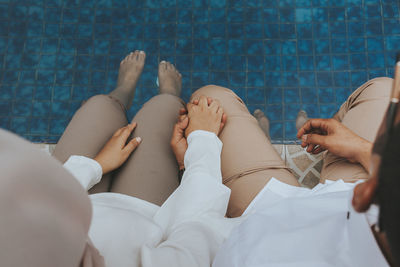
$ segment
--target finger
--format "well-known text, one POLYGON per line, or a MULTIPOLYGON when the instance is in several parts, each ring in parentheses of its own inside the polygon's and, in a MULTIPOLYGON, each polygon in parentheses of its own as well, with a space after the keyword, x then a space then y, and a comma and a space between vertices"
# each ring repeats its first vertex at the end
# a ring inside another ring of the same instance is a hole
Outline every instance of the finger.
POLYGON ((185 108, 181 108, 179 111, 179 115, 182 115, 187 114, 187 110, 185 108))
POLYGON ((320 146, 316 147, 312 152, 312 154, 318 154, 326 150, 320 146))
POLYGON ((213 112, 217 112, 220 106, 220 104, 218 100, 215 100, 214 102, 213 100, 209 106, 210 108, 213 112))
POLYGON ((184 135, 184 129, 187 127, 183 128, 179 122, 174 125, 172 136, 171 139, 171 145, 173 145, 180 141, 184 135))
POLYGON ((222 107, 218 107, 217 111, 217 115, 218 121, 222 122, 222 118, 224 113, 223 112, 223 108, 222 107))
POLYGON ((201 96, 199 100, 199 104, 198 105, 202 107, 208 107, 207 97, 205 96, 201 96))
POLYGON ((179 122, 177 125, 182 129, 182 132, 187 128, 189 121, 188 117, 186 116, 188 115, 183 115, 183 117, 179 122))
POLYGON ((222 118, 220 126, 219 133, 222 131, 226 123, 227 119, 227 115, 224 113, 222 116, 222 118))
POLYGON ((187 116, 187 114, 183 114, 185 115, 180 115, 178 121, 179 122, 183 121, 187 116))
POLYGON ((312 144, 309 144, 307 147, 306 151, 309 153, 313 153, 312 152, 314 149, 316 145, 312 144))
POLYGON ((122 131, 120 135, 121 139, 121 142, 122 140, 123 144, 125 144, 127 140, 136 126, 136 123, 131 124, 127 125, 123 131, 122 131))
POLYGON ((210 106, 213 101, 214 100, 210 97, 207 97, 207 102, 209 106, 210 106))
POLYGON ((126 127, 123 127, 119 129, 114 133, 114 135, 112 136, 116 137, 120 135, 121 133, 126 127))
POLYGON ((228 118, 226 114, 224 113, 222 117, 222 123, 225 124, 226 124, 228 118))
POLYGON ((190 115, 190 111, 192 111, 193 107, 197 105, 196 104, 190 103, 188 103, 187 105, 188 117, 190 115))
POLYGON ((302 136, 302 141, 308 144, 309 145, 307 149, 308 152, 310 152, 314 149, 315 145, 318 145, 325 149, 326 145, 326 136, 317 134, 306 134, 302 136))
POLYGON ((325 131, 327 127, 327 120, 325 119, 310 119, 300 128, 297 134, 297 138, 299 138, 300 139, 303 135, 311 132, 314 130, 320 130, 325 131))
POLYGON ((123 149, 123 152, 127 153, 129 155, 134 151, 141 142, 143 140, 139 137, 135 137, 137 138, 134 138, 129 142, 128 143, 123 149))

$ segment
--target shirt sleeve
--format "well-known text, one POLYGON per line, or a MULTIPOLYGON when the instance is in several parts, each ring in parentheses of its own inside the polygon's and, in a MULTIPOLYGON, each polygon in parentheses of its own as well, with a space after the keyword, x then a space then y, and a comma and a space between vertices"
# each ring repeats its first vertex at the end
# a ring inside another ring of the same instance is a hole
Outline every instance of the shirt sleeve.
POLYGON ((88 190, 100 181, 102 176, 102 169, 99 163, 92 159, 82 156, 78 156, 74 155, 69 158, 64 164, 64 168, 68 170, 80 183, 86 190, 88 190))
POLYGON ((220 158, 222 147, 222 143, 214 133, 203 131, 195 131, 188 136, 188 149, 185 155, 185 165, 186 169, 181 184, 156 213, 154 217, 155 222, 164 230, 164 241, 154 247, 146 246, 142 247, 142 260, 143 266, 188 266, 210 266, 215 253, 218 248, 229 234, 232 228, 237 225, 238 220, 225 218, 226 211, 230 195, 230 189, 223 185, 220 166, 220 158))

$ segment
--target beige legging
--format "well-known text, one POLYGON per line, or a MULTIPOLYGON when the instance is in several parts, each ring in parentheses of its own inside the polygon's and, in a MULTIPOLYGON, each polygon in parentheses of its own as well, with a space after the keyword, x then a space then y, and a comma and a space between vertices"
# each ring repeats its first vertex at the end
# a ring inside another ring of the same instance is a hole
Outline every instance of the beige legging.
MULTIPOLYGON (((134 131, 133 137, 140 136, 143 141, 122 167, 102 178, 102 181, 90 190, 90 193, 106 192, 108 191, 121 193, 133 196, 161 205, 176 188, 179 184, 178 179, 178 167, 174 156, 169 144, 171 138, 173 126, 177 120, 180 108, 184 107, 183 101, 177 97, 167 94, 162 94, 154 97, 144 104, 132 121, 137 123, 137 127, 134 131)), ((115 131, 128 123, 123 106, 115 99, 107 95, 98 95, 91 98, 76 112, 64 133, 57 144, 53 155, 63 163, 72 155, 82 155, 92 158, 99 152, 115 131)))
MULTIPOLYGON (((210 85, 199 89, 192 95, 192 99, 205 95, 219 100, 229 118, 220 136, 223 146, 221 159, 223 182, 232 190, 227 215, 231 217, 239 216, 258 193, 272 177, 291 185, 299 186, 299 184, 259 127, 255 118, 250 114, 242 100, 231 90, 218 86, 210 85)), ((102 181, 92 192, 113 191, 137 197, 161 205, 178 185, 177 173, 178 169, 169 144, 173 126, 177 119, 179 109, 184 105, 179 98, 169 95, 158 95, 145 104, 132 121, 139 123, 133 135, 143 137, 143 142, 123 166, 108 177, 104 177, 102 181), (114 181, 110 187, 110 176, 114 181)), ((128 124, 122 107, 113 99, 108 96, 100 95, 92 98, 78 110, 55 149, 54 156, 63 162, 72 154, 94 157, 116 129, 128 124)), ((391 79, 381 78, 370 81, 355 91, 343 105, 336 117, 348 127, 366 139, 373 141, 388 102, 388 95, 391 85, 391 79)), ((321 176, 325 179, 345 179, 351 181, 365 177, 365 171, 357 164, 352 164, 342 159, 336 158, 328 153, 325 157, 325 162, 321 176)))

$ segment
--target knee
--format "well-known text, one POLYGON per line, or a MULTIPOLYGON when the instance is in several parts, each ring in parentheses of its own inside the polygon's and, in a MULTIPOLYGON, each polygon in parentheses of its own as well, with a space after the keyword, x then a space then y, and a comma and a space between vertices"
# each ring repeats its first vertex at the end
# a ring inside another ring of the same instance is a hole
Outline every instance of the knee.
POLYGON ((215 85, 208 85, 206 86, 205 86, 196 90, 192 95, 191 99, 202 95, 214 98, 218 98, 223 95, 236 95, 232 90, 227 88, 215 85))
POLYGON ((148 100, 144 105, 152 104, 153 105, 164 105, 162 104, 167 103, 170 105, 184 105, 184 102, 177 96, 170 94, 157 94, 148 100))
POLYGON ((106 103, 112 101, 107 95, 93 95, 95 96, 91 96, 88 100, 82 102, 82 106, 102 106, 106 103))
POLYGON ((372 84, 375 84, 379 86, 381 88, 388 89, 386 90, 391 90, 393 82, 393 79, 388 77, 381 77, 370 80, 371 85, 372 84))
POLYGON ((380 97, 387 97, 390 95, 392 87, 393 82, 393 78, 384 77, 380 77, 371 80, 367 83, 370 84, 365 88, 368 90, 363 90, 364 92, 367 96, 380 97))
POLYGON ((108 95, 98 94, 100 95, 95 95, 91 97, 86 101, 82 102, 82 107, 86 109, 90 106, 93 110, 93 108, 103 109, 106 107, 114 108, 122 111, 125 112, 126 110, 123 104, 117 99, 109 95, 108 95))
POLYGON ((100 95, 95 95, 91 97, 83 103, 86 103, 84 104, 103 103, 108 102, 112 99, 107 95, 98 94, 100 95))

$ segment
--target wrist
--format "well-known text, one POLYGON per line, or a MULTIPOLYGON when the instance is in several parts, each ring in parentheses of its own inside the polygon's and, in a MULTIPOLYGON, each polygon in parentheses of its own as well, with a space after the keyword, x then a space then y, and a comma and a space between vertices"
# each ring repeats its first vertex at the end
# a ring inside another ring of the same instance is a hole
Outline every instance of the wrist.
POLYGON ((102 160, 96 157, 92 159, 95 160, 100 166, 102 170, 103 175, 109 172, 109 171, 106 167, 104 163, 103 164, 102 160))
POLYGON ((372 150, 372 143, 366 140, 363 140, 363 144, 360 147, 359 152, 356 156, 356 161, 359 163, 369 172, 370 159, 372 150))

